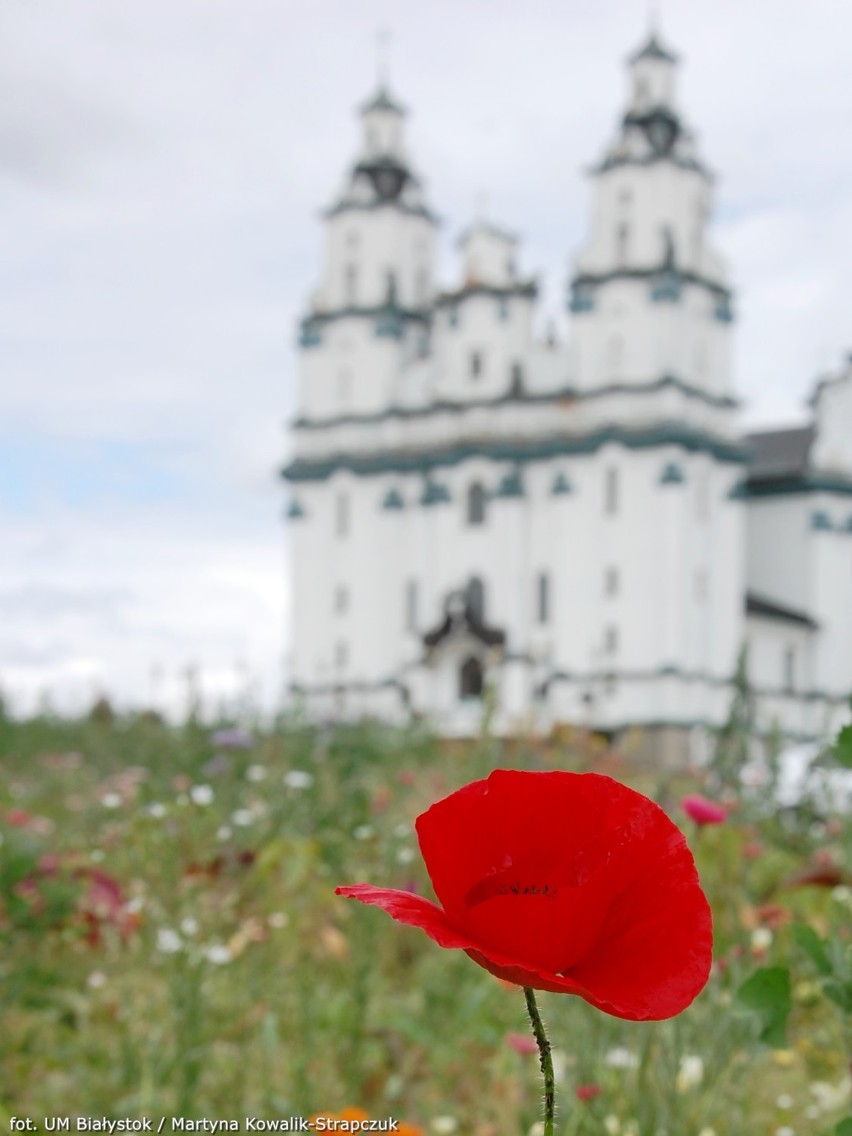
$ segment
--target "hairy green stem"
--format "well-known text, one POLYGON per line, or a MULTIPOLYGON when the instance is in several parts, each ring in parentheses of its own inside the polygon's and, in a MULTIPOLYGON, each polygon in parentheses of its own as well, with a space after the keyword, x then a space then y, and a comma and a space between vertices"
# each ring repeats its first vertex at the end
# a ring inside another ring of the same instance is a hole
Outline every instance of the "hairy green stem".
POLYGON ((528 1013, 531 1021, 534 1035, 539 1051, 541 1068, 544 1081, 544 1131, 543 1136, 553 1136, 554 1130, 555 1102, 555 1085, 550 1043, 546 1035, 540 1014, 537 1005, 533 988, 524 987, 524 991, 528 1013))

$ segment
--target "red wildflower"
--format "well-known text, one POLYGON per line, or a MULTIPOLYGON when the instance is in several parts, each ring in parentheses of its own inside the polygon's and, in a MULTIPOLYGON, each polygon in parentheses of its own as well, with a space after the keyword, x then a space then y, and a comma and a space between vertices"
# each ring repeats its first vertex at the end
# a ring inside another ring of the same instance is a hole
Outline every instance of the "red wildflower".
POLYGON ((723 823, 727 816, 727 809, 723 806, 718 804, 699 794, 690 794, 681 799, 681 806, 686 814, 696 823, 700 826, 723 823))
POLYGON ((444 948, 459 948, 497 977, 524 987, 576 994, 609 1014, 634 1021, 672 1017, 690 1004, 708 980, 712 945, 711 914, 684 836, 656 803, 610 778, 595 773, 496 771, 439 801, 418 818, 416 826, 421 850, 442 907, 410 893, 362 884, 338 888, 336 892, 382 908, 397 921, 419 927, 444 948))
POLYGON ((581 1084, 576 1088, 575 1093, 576 1098, 581 1101, 589 1101, 600 1095, 603 1091, 601 1086, 596 1083, 581 1084))
POLYGON ((33 818, 31 814, 25 810, 17 808, 13 808, 8 810, 6 814, 6 820, 9 825, 16 827, 27 827, 33 818))
POLYGON ((538 1053, 538 1047, 534 1038, 525 1034, 514 1032, 510 1032, 506 1034, 506 1043, 517 1053, 521 1055, 535 1054, 538 1053))

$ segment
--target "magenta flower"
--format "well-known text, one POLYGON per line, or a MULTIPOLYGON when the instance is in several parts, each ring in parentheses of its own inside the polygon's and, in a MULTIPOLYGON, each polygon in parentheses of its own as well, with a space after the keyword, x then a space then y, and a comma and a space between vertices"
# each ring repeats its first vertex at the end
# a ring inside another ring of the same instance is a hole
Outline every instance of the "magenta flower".
POLYGON ((725 807, 718 804, 699 794, 691 794, 682 798, 681 806, 684 811, 694 822, 700 826, 723 823, 727 817, 727 811, 725 807))

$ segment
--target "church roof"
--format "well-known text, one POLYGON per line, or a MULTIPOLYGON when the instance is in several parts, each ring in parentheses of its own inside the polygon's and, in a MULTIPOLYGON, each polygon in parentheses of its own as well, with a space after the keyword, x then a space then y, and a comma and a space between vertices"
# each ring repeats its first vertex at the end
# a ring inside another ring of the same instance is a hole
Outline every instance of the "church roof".
POLYGON ((805 426, 749 434, 746 440, 748 468, 749 478, 768 478, 802 474, 808 469, 810 448, 815 432, 813 426, 805 426))
POLYGON ((445 639, 453 635, 466 632, 487 646, 502 647, 506 640, 506 633, 501 629, 487 625, 466 596, 456 609, 448 603, 445 618, 437 627, 423 634, 422 639, 425 646, 430 649, 435 647, 445 639))
POLYGON ((745 605, 747 615, 760 616, 783 622, 792 623, 814 630, 818 629, 819 625, 812 617, 804 613, 758 595, 753 592, 747 592, 746 596, 745 605))
POLYGON ((652 32, 646 44, 639 50, 629 57, 629 62, 634 63, 641 59, 646 58, 656 59, 673 63, 677 63, 677 56, 662 45, 657 37, 656 32, 652 32))
POLYGON ((406 111, 404 107, 392 97, 385 86, 381 85, 373 96, 369 99, 361 106, 360 110, 362 114, 374 110, 387 110, 401 115, 405 115, 406 111))

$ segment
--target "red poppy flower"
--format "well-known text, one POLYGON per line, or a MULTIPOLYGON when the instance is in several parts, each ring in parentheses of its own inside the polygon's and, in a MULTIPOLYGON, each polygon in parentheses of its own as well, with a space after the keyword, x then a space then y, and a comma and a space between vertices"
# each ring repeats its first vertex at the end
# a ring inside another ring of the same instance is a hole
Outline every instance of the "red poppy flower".
POLYGON ((682 809, 692 820, 700 826, 723 823, 727 817, 727 809, 699 794, 692 794, 684 797, 681 802, 682 809))
POLYGON ((575 1091, 576 1098, 581 1101, 589 1101, 594 1099, 604 1091, 598 1083, 586 1083, 578 1086, 575 1091))
POLYGON ((419 895, 362 884, 338 888, 336 892, 382 908, 399 922, 420 927, 442 947, 460 949, 497 977, 524 987, 576 994, 607 1013, 629 1020, 657 1020, 674 1016, 690 1004, 709 979, 712 945, 711 914, 684 836, 655 802, 599 773, 496 771, 439 801, 418 818, 416 825, 421 850, 442 909, 419 895))

